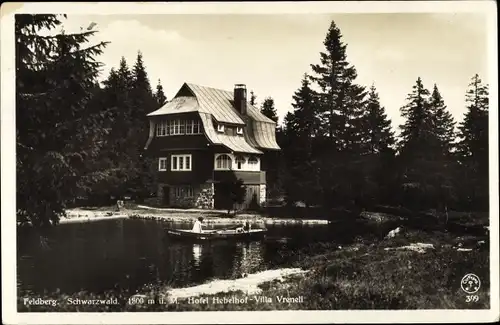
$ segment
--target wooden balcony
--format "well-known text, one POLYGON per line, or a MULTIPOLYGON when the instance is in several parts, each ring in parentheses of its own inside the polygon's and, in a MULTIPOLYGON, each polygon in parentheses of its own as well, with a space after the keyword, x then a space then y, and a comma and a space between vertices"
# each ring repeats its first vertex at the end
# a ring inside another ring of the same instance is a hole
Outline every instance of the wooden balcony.
POLYGON ((247 171, 229 170, 227 171, 214 171, 213 174, 214 181, 217 182, 234 179, 241 179, 244 184, 266 184, 266 171, 247 171))

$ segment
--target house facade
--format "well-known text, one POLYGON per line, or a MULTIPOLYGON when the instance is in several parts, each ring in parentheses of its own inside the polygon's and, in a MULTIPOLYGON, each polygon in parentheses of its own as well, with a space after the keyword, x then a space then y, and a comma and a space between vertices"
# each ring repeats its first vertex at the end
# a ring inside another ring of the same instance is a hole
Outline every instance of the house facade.
POLYGON ((149 156, 154 157, 158 172, 158 188, 156 200, 158 205, 169 207, 186 207, 211 209, 220 207, 221 198, 218 192, 218 184, 225 180, 241 179, 247 190, 244 203, 237 208, 244 208, 253 203, 262 204, 266 199, 266 158, 273 152, 280 150, 275 135, 276 123, 262 114, 259 110, 248 102, 245 85, 237 84, 232 92, 193 84, 184 83, 172 100, 159 109, 149 114, 150 128, 149 137, 144 149, 149 156))

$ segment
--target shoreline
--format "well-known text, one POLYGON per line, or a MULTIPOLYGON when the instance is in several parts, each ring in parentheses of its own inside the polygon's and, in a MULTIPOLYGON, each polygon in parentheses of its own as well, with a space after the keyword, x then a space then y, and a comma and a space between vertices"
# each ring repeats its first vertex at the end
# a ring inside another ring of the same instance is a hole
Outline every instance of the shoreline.
MULTIPOLYGON (((108 210, 95 211, 79 209, 67 210, 67 218, 60 218, 60 224, 75 223, 82 222, 80 223, 104 220, 123 219, 133 219, 152 220, 177 223, 193 223, 196 217, 201 215, 205 218, 204 222, 208 225, 231 225, 240 224, 248 220, 253 224, 268 225, 323 225, 330 224, 328 220, 285 218, 275 218, 254 214, 247 214, 243 213, 232 217, 222 216, 214 214, 214 211, 208 210, 207 211, 201 210, 180 210, 170 209, 158 210, 158 214, 139 211, 134 209, 119 211, 119 212, 108 210)), ((155 210, 153 207, 149 209, 155 210)))
MULTIPOLYGON (((254 295, 261 294, 264 290, 260 286, 266 283, 277 282, 282 283, 294 276, 304 276, 310 271, 297 268, 281 268, 277 269, 272 269, 250 274, 244 277, 236 279, 215 279, 202 284, 188 287, 176 288, 164 288, 160 290, 165 297, 172 301, 181 301, 192 298, 209 295, 226 294, 236 293, 248 295, 254 295)), ((145 298, 148 296, 142 293, 138 293, 130 298, 134 299, 145 298)))

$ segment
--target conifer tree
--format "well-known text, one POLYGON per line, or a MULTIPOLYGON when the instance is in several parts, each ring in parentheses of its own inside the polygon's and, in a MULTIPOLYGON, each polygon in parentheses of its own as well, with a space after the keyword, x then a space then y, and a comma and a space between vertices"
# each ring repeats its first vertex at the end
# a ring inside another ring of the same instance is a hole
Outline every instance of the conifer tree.
POLYGON ((163 90, 163 87, 161 83, 161 81, 159 78, 158 83, 156 89, 155 97, 157 104, 158 108, 161 107, 167 103, 167 98, 163 90))
POLYGON ((368 152, 373 153, 379 153, 393 147, 395 143, 394 133, 391 128, 391 123, 385 112, 385 108, 381 106, 379 96, 374 85, 370 89, 369 96, 367 103, 366 127, 368 131, 368 136, 367 140, 368 148, 368 152))
POLYGON ((267 97, 264 101, 262 105, 261 112, 263 114, 272 120, 277 123, 278 122, 278 118, 275 106, 274 105, 274 99, 271 97, 267 97))
POLYGON ((424 86, 420 77, 419 77, 413 87, 413 91, 407 96, 407 104, 400 109, 402 117, 406 118, 405 124, 400 126, 401 130, 399 148, 401 155, 421 155, 427 151, 432 142, 433 134, 433 123, 432 114, 429 105, 429 92, 424 86))
POLYGON ((133 69, 132 75, 133 85, 132 89, 133 99, 133 112, 132 117, 135 121, 140 122, 141 126, 144 128, 147 123, 147 114, 156 108, 156 102, 151 87, 144 63, 142 54, 139 50, 133 69))
POLYGON ((358 146, 362 140, 360 132, 363 112, 363 101, 366 94, 364 88, 354 83, 357 76, 356 68, 348 63, 346 55, 346 45, 342 41, 342 36, 340 30, 332 20, 324 42, 325 52, 320 52, 320 64, 315 64, 311 65, 314 74, 311 79, 316 82, 321 90, 319 97, 322 111, 321 116, 321 129, 323 134, 331 139, 331 144, 338 150, 351 150, 358 146))
POLYGON ((455 139, 455 134, 454 129, 455 123, 453 118, 450 112, 448 111, 443 99, 436 84, 435 84, 429 100, 431 112, 433 116, 434 130, 439 146, 442 150, 442 154, 446 156, 450 154, 453 148, 453 143, 455 139))
POLYGON ((461 160, 474 160, 479 163, 480 160, 484 166, 487 162, 488 150, 488 111, 489 107, 488 90, 488 86, 483 84, 477 73, 472 79, 466 94, 467 111, 464 119, 459 128, 459 149, 461 160))
POLYGON ((309 77, 306 73, 302 79, 301 86, 295 93, 293 97, 294 102, 292 105, 294 109, 285 116, 284 125, 284 132, 286 140, 283 150, 286 161, 287 176, 284 183, 288 202, 303 201, 307 204, 317 204, 321 198, 318 194, 320 190, 315 156, 313 143, 318 133, 317 126, 319 125, 317 101, 315 92, 310 87, 309 77))
POLYGON ((151 89, 150 83, 143 59, 142 53, 139 50, 133 70, 133 85, 132 89, 133 99, 132 103, 134 112, 132 115, 134 135, 129 141, 130 145, 136 149, 131 155, 131 159, 135 162, 135 166, 137 173, 137 177, 132 179, 128 185, 129 190, 139 197, 143 197, 154 190, 154 174, 151 168, 153 164, 153 159, 142 154, 143 149, 148 137, 150 127, 147 114, 158 108, 156 99, 151 89))
POLYGON ((467 111, 463 121, 459 127, 459 133, 458 154, 465 180, 461 185, 462 197, 468 208, 480 209, 484 211, 488 211, 489 189, 489 162, 488 113, 489 109, 488 86, 483 83, 477 73, 472 79, 466 94, 467 111))
POLYGON ((251 91, 250 92, 250 98, 249 102, 252 106, 256 106, 257 104, 257 100, 256 102, 257 97, 254 92, 253 90, 251 91))
POLYGON ((366 93, 364 87, 356 84, 357 72, 354 66, 348 62, 346 52, 347 45, 342 41, 342 34, 336 24, 332 21, 324 41, 325 51, 320 53, 320 64, 311 65, 313 71, 312 80, 319 86, 318 97, 318 104, 320 108, 320 135, 315 142, 320 143, 321 150, 319 150, 318 163, 322 184, 323 200, 326 205, 342 201, 347 205, 352 204, 357 191, 356 186, 361 186, 362 177, 356 180, 357 174, 354 162, 364 153, 365 149, 366 130, 365 126, 365 101, 366 93))
POLYGON ((60 216, 64 215, 67 204, 73 200, 84 184, 91 181, 82 175, 87 162, 96 158, 100 150, 105 130, 102 126, 107 117, 107 112, 89 109, 89 104, 97 90, 97 79, 101 65, 96 59, 105 46, 105 42, 89 45, 88 40, 97 31, 89 31, 71 34, 53 31, 61 24, 60 16, 36 14, 17 14, 15 18, 16 62, 16 87, 17 199, 17 219, 19 224, 30 224, 36 227, 46 227, 58 223, 60 216), (39 35, 42 29, 49 30, 50 35, 39 35))
POLYGON ((409 207, 417 209, 436 208, 440 210, 447 210, 447 206, 451 204, 455 198, 454 183, 454 167, 451 163, 447 154, 447 147, 443 141, 446 135, 446 129, 437 123, 436 117, 439 112, 445 117, 445 107, 437 91, 432 98, 429 92, 424 86, 420 77, 418 78, 412 92, 408 97, 408 103, 400 109, 407 122, 402 127, 400 146, 401 155, 399 160, 401 183, 404 189, 403 204, 409 207))

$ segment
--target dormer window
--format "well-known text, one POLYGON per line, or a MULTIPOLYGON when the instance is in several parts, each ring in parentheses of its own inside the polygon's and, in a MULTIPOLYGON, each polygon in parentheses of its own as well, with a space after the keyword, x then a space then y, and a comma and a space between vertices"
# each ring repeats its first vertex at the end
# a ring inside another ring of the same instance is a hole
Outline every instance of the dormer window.
POLYGON ((243 127, 237 127, 237 134, 238 134, 242 135, 243 133, 243 127))
POLYGON ((217 131, 221 133, 224 133, 224 125, 220 124, 218 124, 217 127, 217 131))

